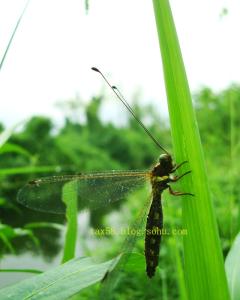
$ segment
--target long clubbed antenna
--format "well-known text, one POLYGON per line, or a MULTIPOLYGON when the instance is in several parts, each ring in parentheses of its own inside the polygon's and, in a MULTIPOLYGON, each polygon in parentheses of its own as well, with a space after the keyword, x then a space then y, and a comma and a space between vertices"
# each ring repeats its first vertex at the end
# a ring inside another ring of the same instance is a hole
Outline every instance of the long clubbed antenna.
POLYGON ((145 126, 136 116, 133 111, 131 107, 125 99, 121 93, 116 86, 112 86, 107 79, 100 70, 95 67, 90 68, 94 71, 98 72, 103 78, 104 80, 108 85, 117 97, 123 104, 131 114, 138 123, 144 130, 146 133, 159 148, 169 155, 168 151, 166 151, 154 137, 145 126))

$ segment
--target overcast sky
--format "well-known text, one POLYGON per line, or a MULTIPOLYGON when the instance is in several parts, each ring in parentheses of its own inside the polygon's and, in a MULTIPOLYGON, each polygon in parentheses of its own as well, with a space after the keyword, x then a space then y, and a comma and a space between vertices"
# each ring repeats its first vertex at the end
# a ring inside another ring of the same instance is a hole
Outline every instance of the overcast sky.
MULTIPOLYGON (((0 74, 0 121, 10 126, 30 116, 42 114, 53 117, 57 122, 61 121, 62 114, 54 104, 58 101, 73 98, 77 94, 86 102, 90 96, 99 94, 104 89, 104 85, 97 73, 91 72, 90 67, 96 66, 106 73, 113 83, 119 86, 130 103, 133 96, 137 93, 141 94, 141 102, 146 103, 153 102, 159 111, 167 113, 160 55, 151 0, 90 0, 90 9, 87 16, 84 9, 84 0, 32 0, 23 19, 0 74)), ((240 50, 239 30, 240 26, 240 0, 200 0, 171 0, 171 4, 182 50, 186 69, 192 93, 204 85, 217 90, 223 89, 233 82, 239 82, 240 64, 239 54, 240 50), (228 8, 228 14, 224 17, 223 12, 224 8, 228 8)), ((22 0, 0 0, 0 55, 3 54, 9 38, 19 16, 26 2, 22 0)), ((104 118, 108 120, 114 116, 114 112, 110 109, 104 111, 104 118)), ((106 91, 107 98, 112 98, 110 91, 106 91)))

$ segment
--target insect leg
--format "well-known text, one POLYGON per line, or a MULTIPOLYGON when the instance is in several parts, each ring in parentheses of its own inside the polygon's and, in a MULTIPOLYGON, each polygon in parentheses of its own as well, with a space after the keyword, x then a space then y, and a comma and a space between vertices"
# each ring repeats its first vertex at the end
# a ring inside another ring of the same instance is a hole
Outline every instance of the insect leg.
POLYGON ((169 190, 169 192, 170 194, 175 196, 188 195, 194 196, 194 194, 185 192, 173 191, 170 185, 167 185, 167 186, 169 190))
POLYGON ((188 171, 183 174, 179 176, 174 176, 173 178, 169 178, 169 181, 172 182, 176 182, 183 177, 188 174, 192 172, 190 171, 188 171))
POLYGON ((183 161, 182 163, 178 164, 175 165, 172 170, 171 173, 173 173, 184 164, 189 162, 187 161, 183 161))

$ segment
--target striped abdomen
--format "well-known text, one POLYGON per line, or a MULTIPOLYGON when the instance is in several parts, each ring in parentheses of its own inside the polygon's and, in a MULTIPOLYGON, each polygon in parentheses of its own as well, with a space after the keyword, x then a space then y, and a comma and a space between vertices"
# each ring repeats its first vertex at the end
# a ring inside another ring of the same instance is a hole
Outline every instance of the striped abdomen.
POLYGON ((153 188, 153 197, 152 202, 149 213, 147 217, 146 231, 145 240, 145 250, 146 270, 147 274, 150 278, 154 276, 157 265, 158 267, 159 254, 161 239, 161 234, 163 227, 163 216, 161 200, 161 192, 163 191, 158 188, 153 188))

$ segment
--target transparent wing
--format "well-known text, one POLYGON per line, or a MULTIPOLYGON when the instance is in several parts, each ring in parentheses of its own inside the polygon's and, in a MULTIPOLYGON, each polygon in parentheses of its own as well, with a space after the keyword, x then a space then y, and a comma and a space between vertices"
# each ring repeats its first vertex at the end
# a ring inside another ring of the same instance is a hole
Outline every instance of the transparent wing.
POLYGON ((55 213, 65 213, 65 205, 62 199, 62 192, 64 187, 68 184, 68 188, 64 191, 64 197, 69 195, 69 199, 73 194, 77 195, 78 201, 78 207, 81 209, 86 208, 95 209, 124 198, 127 194, 143 185, 150 176, 150 172, 146 171, 111 171, 109 172, 105 172, 86 174, 75 175, 55 176, 42 178, 30 181, 19 192, 17 198, 18 202, 29 208, 40 211, 55 213), (70 185, 69 183, 75 183, 70 185))

